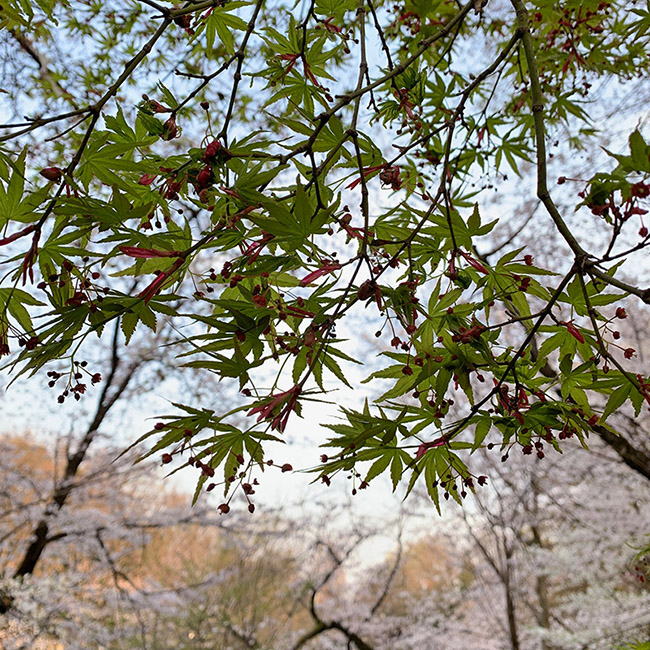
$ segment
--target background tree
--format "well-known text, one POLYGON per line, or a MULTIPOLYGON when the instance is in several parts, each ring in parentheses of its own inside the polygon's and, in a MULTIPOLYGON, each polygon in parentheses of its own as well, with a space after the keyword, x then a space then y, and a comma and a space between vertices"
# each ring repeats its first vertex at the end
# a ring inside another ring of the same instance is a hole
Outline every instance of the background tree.
POLYGON ((299 508, 292 508, 292 520, 266 515, 219 519, 214 509, 197 507, 188 515, 186 495, 152 496, 153 476, 146 465, 104 463, 115 456, 110 450, 90 454, 69 501, 52 522, 51 540, 32 575, 12 578, 17 552, 25 548, 51 484, 52 457, 31 439, 3 439, 1 545, 4 589, 13 599, 0 627, 3 648, 50 648, 57 642, 68 648, 246 648, 274 649, 359 647, 408 649, 513 648, 536 650, 608 649, 648 633, 648 564, 634 559, 635 549, 645 538, 649 498, 645 481, 620 462, 597 451, 567 450, 559 463, 537 461, 533 469, 524 455, 492 468, 493 484, 484 494, 483 509, 441 521, 427 506, 421 513, 402 513, 401 522, 362 520, 351 513, 331 508, 320 516, 306 517, 299 508), (570 482, 564 464, 572 467, 570 482))

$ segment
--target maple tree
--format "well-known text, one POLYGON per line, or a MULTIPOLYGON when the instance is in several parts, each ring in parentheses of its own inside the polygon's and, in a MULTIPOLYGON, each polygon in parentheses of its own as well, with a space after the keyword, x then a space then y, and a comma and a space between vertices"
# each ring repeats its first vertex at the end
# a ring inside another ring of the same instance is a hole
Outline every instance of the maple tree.
POLYGON ((137 329, 171 322, 179 365, 214 373, 240 391, 232 409, 207 403, 179 404, 144 437, 164 464, 180 459, 198 472, 197 491, 222 489, 224 514, 236 493, 254 510, 254 485, 264 470, 292 471, 291 465, 268 460, 264 450, 338 382, 347 385, 363 329, 376 328, 383 366, 368 377, 373 405, 342 409, 343 422, 332 424, 316 476, 328 484, 338 473, 352 476, 356 492, 385 471, 408 492, 421 482, 437 506, 441 496, 460 501, 488 480, 469 471, 466 457, 482 446, 506 459, 514 448, 541 458, 568 438, 599 435, 633 468, 650 478, 650 456, 616 433, 607 419, 628 402, 637 414, 650 403, 650 380, 618 330, 630 310, 650 303, 650 293, 633 269, 650 242, 643 220, 650 195, 650 145, 636 128, 583 180, 573 178, 571 161, 549 172, 556 139, 570 152, 599 146, 588 101, 612 79, 621 87, 648 76, 650 11, 642 5, 590 0, 485 2, 349 0, 315 0, 300 7, 265 0, 91 3, 7 0, 0 15, 6 48, 12 44, 37 67, 29 80, 8 74, 5 105, 19 116, 2 125, 0 137, 0 243, 4 273, 0 290, 0 353, 14 373, 48 374, 62 401, 81 398, 101 376, 81 363, 84 347, 118 321, 126 345, 137 329), (494 204, 493 192, 513 172, 563 259, 545 263, 538 236, 529 222, 503 245, 494 246, 518 209, 494 204), (586 236, 584 223, 599 229, 595 242, 586 236), (70 53, 70 38, 83 45, 70 53))

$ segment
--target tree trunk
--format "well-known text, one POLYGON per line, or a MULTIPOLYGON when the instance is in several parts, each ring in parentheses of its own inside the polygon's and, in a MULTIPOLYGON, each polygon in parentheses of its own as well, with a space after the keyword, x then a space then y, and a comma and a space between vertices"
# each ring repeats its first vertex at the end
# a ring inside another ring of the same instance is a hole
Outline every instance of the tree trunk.
POLYGON ((511 650, 520 650, 515 604, 515 600, 513 596, 513 591, 511 565, 510 561, 512 556, 512 550, 504 539, 504 546, 505 564, 503 574, 503 578, 506 601, 506 608, 509 634, 511 650))

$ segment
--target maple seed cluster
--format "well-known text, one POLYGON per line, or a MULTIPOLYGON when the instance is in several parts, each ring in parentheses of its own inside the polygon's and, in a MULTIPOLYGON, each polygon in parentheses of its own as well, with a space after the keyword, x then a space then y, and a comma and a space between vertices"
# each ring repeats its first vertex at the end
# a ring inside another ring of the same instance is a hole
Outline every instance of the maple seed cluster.
MULTIPOLYGON (((605 329, 611 333, 613 340, 618 341, 621 337, 620 330, 612 329, 608 325, 615 319, 627 319, 627 311, 622 307, 618 307, 613 318, 608 321, 605 325, 605 329)), ((623 354, 626 359, 630 359, 637 354, 635 348, 624 348, 615 343, 609 343, 623 351, 623 354)), ((606 365, 602 368, 605 373, 609 372, 609 367, 606 365)))
MULTIPOLYGON (((227 478, 227 483, 234 483, 239 479, 239 486, 247 502, 247 510, 252 514, 255 510, 255 506, 252 502, 250 497, 255 494, 255 487, 259 485, 258 479, 254 477, 252 481, 247 480, 247 473, 244 471, 240 471, 237 475, 233 474, 227 478)), ((293 470, 292 464, 286 463, 280 465, 276 465, 273 460, 269 459, 264 463, 270 467, 272 466, 279 467, 282 473, 289 472, 293 470)), ((235 493, 234 491, 226 502, 220 504, 217 508, 221 514, 228 514, 231 509, 230 504, 235 493)), ((217 485, 216 483, 209 483, 206 489, 207 492, 211 492, 217 485)), ((244 465, 244 457, 240 454, 236 456, 237 461, 240 465, 244 465)))
POLYGON ((23 347, 27 350, 33 350, 41 342, 37 335, 26 336, 7 321, 0 321, 0 357, 10 354, 11 348, 10 350, 9 339, 10 335, 17 339, 19 347, 23 347))
MULTIPOLYGON (((54 301, 63 296, 62 302, 67 307, 78 307, 86 303, 91 314, 98 310, 98 304, 104 300, 104 296, 109 293, 110 288, 97 285, 96 281, 102 277, 98 271, 93 271, 89 265, 78 267, 68 260, 64 260, 59 273, 53 273, 37 284, 37 288, 43 291, 52 293, 54 301)), ((90 258, 85 256, 82 261, 87 264, 90 258)))
MULTIPOLYGON (((474 482, 474 477, 470 476, 463 477, 459 474, 451 471, 441 478, 432 482, 432 488, 436 490, 439 485, 443 490, 443 499, 448 500, 452 496, 457 499, 465 499, 468 495, 466 488, 473 492, 475 487, 474 482), (458 489, 458 483, 460 483, 460 492, 458 489)), ((476 481, 480 487, 487 485, 488 476, 481 475, 476 477, 476 481)))
MULTIPOLYGON (((369 482, 363 479, 360 473, 353 467, 351 467, 346 477, 347 479, 352 481, 353 485, 351 492, 353 496, 357 496, 358 490, 364 490, 369 486, 369 482)), ((337 455, 334 459, 330 459, 327 454, 321 454, 320 459, 321 463, 325 464, 332 460, 335 462, 349 458, 353 462, 357 455, 355 443, 350 443, 347 448, 337 455)), ((324 471, 320 476, 321 482, 328 487, 331 485, 331 477, 324 471)))
POLYGON ((56 183, 60 181, 63 176, 63 171, 58 167, 48 167, 40 170, 40 175, 49 181, 56 183))
MULTIPOLYGON (((255 510, 255 506, 250 499, 256 492, 255 488, 259 485, 258 479, 249 477, 255 464, 262 464, 279 469, 282 473, 293 472, 293 466, 289 463, 277 464, 272 460, 261 461, 250 459, 248 463, 242 453, 236 453, 230 449, 227 463, 231 472, 222 482, 209 482, 206 487, 206 492, 211 492, 219 485, 224 486, 226 494, 230 493, 228 500, 217 507, 221 514, 227 514, 231 509, 230 502, 239 489, 246 499, 248 511, 252 514, 255 510)), ((175 456, 182 457, 185 451, 189 451, 191 455, 187 459, 187 465, 195 468, 199 471, 202 481, 214 478, 216 474, 215 468, 219 463, 216 458, 220 451, 218 445, 204 447, 199 450, 194 447, 192 440, 197 431, 189 428, 178 431, 178 427, 158 421, 153 427, 153 431, 167 431, 172 433, 177 429, 181 439, 172 450, 161 454, 160 461, 163 466, 171 464, 175 456)))
POLYGON ((86 360, 79 362, 73 362, 73 367, 71 371, 67 373, 62 373, 55 371, 49 371, 47 375, 49 379, 48 384, 48 388, 54 388, 60 379, 65 376, 67 380, 66 386, 62 392, 57 398, 58 404, 63 404, 68 396, 72 394, 75 400, 79 401, 87 389, 87 384, 81 382, 85 375, 89 378, 92 385, 100 383, 102 378, 100 373, 93 373, 86 368, 88 364, 86 360))

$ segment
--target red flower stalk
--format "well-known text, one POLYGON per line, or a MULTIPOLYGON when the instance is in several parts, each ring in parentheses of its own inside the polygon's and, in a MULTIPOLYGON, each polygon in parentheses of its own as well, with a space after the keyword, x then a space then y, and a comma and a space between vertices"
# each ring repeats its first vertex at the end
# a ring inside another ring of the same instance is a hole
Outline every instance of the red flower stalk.
POLYGON ((285 307, 287 311, 291 312, 290 316, 295 316, 301 318, 313 318, 315 315, 315 313, 305 310, 299 308, 291 305, 285 307))
POLYGON ((251 409, 247 415, 258 415, 257 421, 258 423, 273 416, 270 427, 284 433, 290 415, 295 409, 301 389, 299 385, 295 385, 289 390, 278 394, 273 397, 267 402, 251 409), (280 411, 276 410, 281 406, 280 411))
MULTIPOLYGON (((351 238, 355 238, 363 241, 364 235, 364 229, 359 227, 353 227, 348 224, 343 222, 341 226, 351 238)), ((368 237, 370 238, 374 237, 373 231, 368 230, 368 237)))
MULTIPOLYGON (((498 397, 499 401, 502 408, 509 414, 512 412, 512 404, 511 399, 509 396, 509 389, 505 384, 499 387, 498 397)), ((499 385, 494 379, 495 387, 499 385)))
POLYGON ((562 323, 567 329, 572 336, 581 343, 584 343, 584 338, 572 321, 568 322, 564 322, 562 323))
POLYGON ((439 447, 445 445, 447 441, 446 440, 445 435, 430 442, 426 443, 422 443, 418 448, 416 455, 416 460, 422 457, 429 449, 439 447))
POLYGON ((174 257, 178 257, 182 254, 178 251, 167 251, 156 249, 149 249, 137 247, 125 246, 120 246, 119 248, 122 253, 135 258, 151 258, 174 257))
POLYGON ((289 73, 295 65, 296 61, 300 54, 282 54, 278 56, 282 60, 291 62, 285 71, 285 75, 289 73))
POLYGON ((10 354, 10 350, 8 336, 8 329, 7 324, 0 321, 0 357, 10 354))
POLYGON ((275 236, 266 232, 262 231, 263 236, 261 239, 250 244, 248 247, 242 254, 249 257, 247 264, 250 265, 258 258, 266 244, 273 240, 275 236))
POLYGON ((220 186, 219 189, 227 195, 232 197, 238 200, 242 200, 238 193, 234 190, 226 187, 224 186, 220 186))
MULTIPOLYGON (((365 168, 363 171, 363 177, 365 178, 370 174, 377 171, 385 169, 387 165, 383 163, 382 165, 371 167, 365 168)), ((357 185, 361 183, 361 177, 348 185, 346 189, 354 189, 357 185)))
POLYGON ((331 263, 327 263, 323 264, 320 268, 310 273, 306 276, 300 280, 300 285, 305 286, 309 284, 320 277, 331 273, 341 268, 340 264, 336 262, 331 263))
POLYGON ((0 240, 0 246, 2 246, 17 240, 18 239, 31 233, 36 229, 36 225, 33 224, 11 235, 0 240))
POLYGON ((408 18, 412 16, 416 19, 419 19, 419 15, 415 12, 411 11, 407 11, 399 16, 398 21, 402 22, 403 21, 407 20, 408 18))
POLYGON ((307 77, 315 86, 320 88, 321 86, 312 72, 310 67, 306 60, 305 60, 303 56, 303 62, 304 70, 305 74, 307 77))
POLYGON ((640 386, 640 391, 646 402, 650 405, 650 383, 646 382, 641 374, 637 374, 636 377, 639 382, 640 386))
POLYGON ((455 260, 455 256, 453 253, 450 261, 448 269, 449 278, 453 280, 457 279, 458 275, 458 273, 456 269, 455 260))
POLYGON ((163 272, 159 272, 157 276, 137 297, 143 298, 146 303, 158 293, 167 279, 183 264, 183 258, 178 258, 171 268, 163 272))
POLYGON ((458 333, 452 336, 452 341, 456 342, 469 343, 473 341, 479 339, 484 330, 483 326, 479 324, 475 324, 469 329, 461 326, 458 331, 458 333))
POLYGON ((34 279, 33 266, 36 260, 38 252, 38 243, 40 236, 40 228, 35 226, 31 246, 23 261, 22 268, 22 282, 25 286, 28 274, 30 281, 33 283, 34 279))
POLYGON ((342 33, 343 30, 342 27, 332 24, 333 17, 330 17, 323 21, 322 22, 323 25, 329 33, 342 33))
POLYGON ((479 272, 487 275, 489 272, 485 266, 480 262, 467 253, 463 251, 459 251, 460 253, 465 259, 473 268, 479 272))
POLYGON ((157 177, 157 175, 147 174, 143 174, 138 181, 138 184, 144 186, 148 186, 152 184, 157 177))
POLYGON ((154 100, 150 100, 149 104, 149 108, 155 113, 164 113, 171 112, 171 109, 165 106, 154 100))

